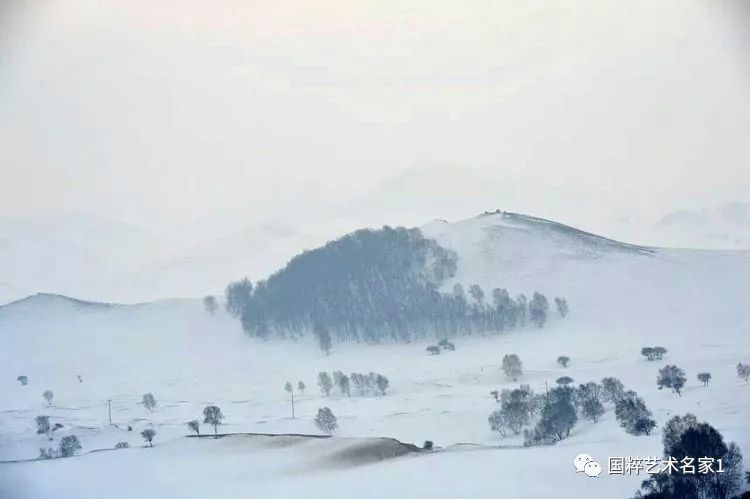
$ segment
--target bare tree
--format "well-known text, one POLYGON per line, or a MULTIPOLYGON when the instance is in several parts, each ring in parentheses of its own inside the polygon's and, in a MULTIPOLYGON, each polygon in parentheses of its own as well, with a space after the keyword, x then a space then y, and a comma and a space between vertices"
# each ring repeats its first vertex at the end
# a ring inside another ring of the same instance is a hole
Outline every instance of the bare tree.
POLYGON ((200 436, 200 422, 197 420, 191 420, 191 421, 187 423, 187 427, 188 427, 190 431, 195 432, 195 433, 199 438, 200 436))
POLYGON ((52 391, 50 390, 45 390, 43 393, 43 397, 47 402, 49 406, 51 406, 54 395, 52 391))
POLYGON ((204 423, 212 425, 215 433, 215 437, 218 437, 217 430, 218 426, 221 424, 224 417, 219 407, 215 406, 206 406, 203 411, 204 419, 204 423))

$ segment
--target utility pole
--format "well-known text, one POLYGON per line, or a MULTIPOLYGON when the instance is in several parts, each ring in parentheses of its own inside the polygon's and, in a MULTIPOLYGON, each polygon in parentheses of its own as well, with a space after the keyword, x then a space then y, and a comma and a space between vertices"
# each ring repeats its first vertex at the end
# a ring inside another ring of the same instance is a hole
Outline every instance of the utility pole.
POLYGON ((111 411, 111 399, 108 399, 108 408, 109 422, 110 426, 112 424, 111 411))

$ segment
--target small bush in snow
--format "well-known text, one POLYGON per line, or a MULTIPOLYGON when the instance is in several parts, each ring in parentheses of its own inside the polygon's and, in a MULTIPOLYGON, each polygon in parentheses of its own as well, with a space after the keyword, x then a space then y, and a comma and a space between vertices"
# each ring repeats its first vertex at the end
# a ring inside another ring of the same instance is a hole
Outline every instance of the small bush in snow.
POLYGON ((617 420, 627 433, 634 435, 649 435, 657 423, 651 418, 651 413, 647 408, 644 401, 634 391, 629 391, 624 393, 623 397, 615 403, 615 414, 617 420))
POLYGON ((556 361, 557 361, 558 364, 565 368, 568 364, 570 362, 570 358, 567 356, 559 356, 556 361))
POLYGON ((440 348, 437 346, 433 346, 428 346, 426 349, 427 352, 431 355, 439 355, 440 353, 440 348))
POLYGON ((739 378, 743 380, 747 383, 750 383, 750 364, 746 364, 738 363, 737 368, 737 374, 739 378))
POLYGON ((321 391, 325 396, 329 396, 332 390, 333 386, 333 382, 330 375, 326 372, 320 372, 318 375, 318 385, 321 391))
POLYGON ((54 449, 50 448, 40 448, 39 456, 38 459, 43 460, 53 459, 54 458, 58 456, 56 456, 56 452, 54 449))
POLYGON ((214 427, 215 437, 218 437, 217 430, 218 426, 221 424, 224 417, 219 407, 215 406, 208 406, 203 409, 204 421, 205 424, 209 424, 214 427))
POLYGON ((71 457, 82 448, 78 438, 74 435, 69 435, 62 438, 59 444, 59 455, 62 457, 71 457))
POLYGON ((317 428, 321 431, 330 435, 338 426, 336 417, 328 407, 324 407, 319 409, 314 421, 317 428))
POLYGON ((423 449, 426 450, 432 450, 434 445, 432 440, 426 440, 423 445, 423 449))
POLYGON ((115 449, 124 449, 129 448, 129 444, 130 443, 122 441, 124 442, 119 442, 115 445, 115 449))
POLYGON ((490 395, 494 398, 496 402, 499 402, 499 391, 497 390, 492 390, 490 393, 490 395))
POLYGON ((156 433, 153 429, 146 429, 141 432, 142 439, 143 438, 149 445, 149 447, 153 447, 152 443, 156 433))
POLYGON ((504 356, 502 360, 502 368, 506 375, 514 381, 518 380, 518 377, 522 375, 522 363, 518 355, 514 354, 510 354, 504 356))
POLYGON ((657 378, 657 384, 659 389, 667 388, 681 396, 681 391, 685 384, 687 379, 684 371, 676 366, 672 365, 668 365, 661 369, 660 368, 657 378))
POLYGON ((47 401, 48 405, 50 405, 51 406, 54 395, 52 391, 50 390, 45 390, 43 393, 42 397, 47 401))
POLYGON ((142 403, 147 410, 151 411, 156 407, 157 403, 157 402, 155 398, 151 392, 144 394, 142 398, 142 403))
POLYGON ((444 350, 455 351, 455 346, 453 343, 446 339, 442 339, 438 342, 437 346, 444 350))
POLYGON ((191 420, 191 421, 187 423, 187 428, 188 427, 190 431, 194 432, 197 436, 200 436, 200 422, 197 420, 191 420))
POLYGON ((697 375, 697 379, 705 386, 709 386, 708 385, 712 377, 710 373, 706 372, 702 372, 697 375))
POLYGON ((612 377, 607 377, 602 379, 601 386, 602 401, 605 402, 614 404, 625 394, 624 386, 619 379, 612 377))
POLYGON ((37 426, 37 434, 48 434, 51 429, 48 416, 41 415, 34 418, 37 426))
POLYGON ((26 386, 28 384, 28 380, 27 376, 23 375, 17 377, 17 381, 19 381, 22 386, 26 386))

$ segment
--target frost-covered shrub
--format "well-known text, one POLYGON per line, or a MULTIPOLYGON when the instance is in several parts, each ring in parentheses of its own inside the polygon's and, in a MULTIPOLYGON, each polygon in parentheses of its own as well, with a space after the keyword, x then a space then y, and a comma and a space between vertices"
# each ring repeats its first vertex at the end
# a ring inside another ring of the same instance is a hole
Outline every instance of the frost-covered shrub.
POLYGON ((154 447, 152 443, 156 433, 153 429, 146 429, 141 432, 141 434, 142 438, 148 443, 150 447, 154 447))
POLYGON ((36 434, 45 434, 49 433, 51 429, 49 421, 49 416, 40 415, 35 418, 35 422, 37 426, 36 434))
POLYGON ((123 442, 119 442, 115 445, 115 449, 124 449, 129 448, 129 443, 124 441, 123 442))
POLYGON ((337 419, 329 407, 324 407, 319 409, 314 421, 317 428, 321 431, 330 435, 338 426, 337 419))
POLYGON ((62 457, 69 457, 73 456, 76 452, 80 451, 82 447, 77 436, 73 435, 69 435, 62 438, 59 444, 59 455, 62 457))
POLYGON ((22 386, 26 386, 28 383, 28 377, 24 375, 20 375, 22 376, 18 376, 17 379, 22 386))

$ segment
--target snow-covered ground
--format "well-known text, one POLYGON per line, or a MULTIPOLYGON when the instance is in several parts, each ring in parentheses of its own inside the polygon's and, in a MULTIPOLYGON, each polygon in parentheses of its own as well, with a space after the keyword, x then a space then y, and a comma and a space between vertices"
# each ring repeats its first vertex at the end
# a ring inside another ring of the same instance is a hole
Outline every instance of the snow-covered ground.
POLYGON ((564 374, 580 383, 614 375, 642 395, 660 426, 672 415, 692 412, 718 428, 727 439, 739 443, 750 466, 750 386, 736 378, 735 364, 750 361, 746 294, 750 252, 654 250, 622 245, 532 218, 494 214, 455 224, 431 224, 424 232, 459 253, 459 270, 454 282, 506 287, 513 293, 538 291, 568 297, 572 313, 564 320, 554 317, 545 329, 526 328, 504 334, 455 338, 457 351, 434 356, 425 355, 426 344, 338 345, 325 357, 309 340, 263 342, 245 337, 237 321, 222 312, 209 316, 197 300, 170 300, 134 306, 95 306, 44 294, 0 309, 0 461, 33 459, 48 441, 35 433, 34 417, 43 414, 64 425, 49 445, 56 445, 62 435, 78 434, 83 446, 82 455, 68 459, 0 464, 0 497, 24 498, 175 497, 522 497, 605 498, 630 497, 643 477, 605 476, 592 479, 574 473, 572 457, 584 451, 605 464, 608 456, 660 456, 660 432, 648 437, 631 437, 618 426, 610 406, 599 423, 579 421, 570 438, 552 447, 522 448, 519 437, 502 438, 488 429, 487 417, 497 406, 488 392, 528 382, 537 392, 564 374), (277 439, 241 436, 212 439, 187 438, 186 421, 198 418, 205 404, 219 405, 226 416, 221 432, 318 434, 312 419, 320 406, 331 407, 340 425, 333 439, 277 439), (392 383, 385 397, 322 397, 315 383, 318 371, 386 373, 392 383), (431 439, 440 450, 365 463, 351 459, 351 450, 372 444, 377 436, 418 444, 431 439), (675 363, 688 373, 688 386, 681 397, 656 388, 656 371, 666 363, 675 363), (515 384, 500 371, 501 357, 511 352, 521 356, 525 373, 515 384), (663 361, 646 362, 640 354, 641 346, 662 345, 670 350, 663 361), (306 383, 306 393, 298 395, 294 420, 284 383, 306 383), (144 448, 139 434, 144 428, 156 429, 155 448, 144 448), (151 412, 138 403, 145 392, 153 392, 159 405, 151 412), (694 378, 699 371, 711 372, 714 380, 705 388, 694 378), (130 442, 130 449, 92 453, 122 441, 130 442), (46 388, 56 394, 51 407, 40 397, 46 388), (554 362, 559 354, 572 357, 566 369, 554 362), (16 382, 17 375, 28 375, 27 387, 16 382), (112 423, 109 427, 107 400, 112 399, 112 423))

